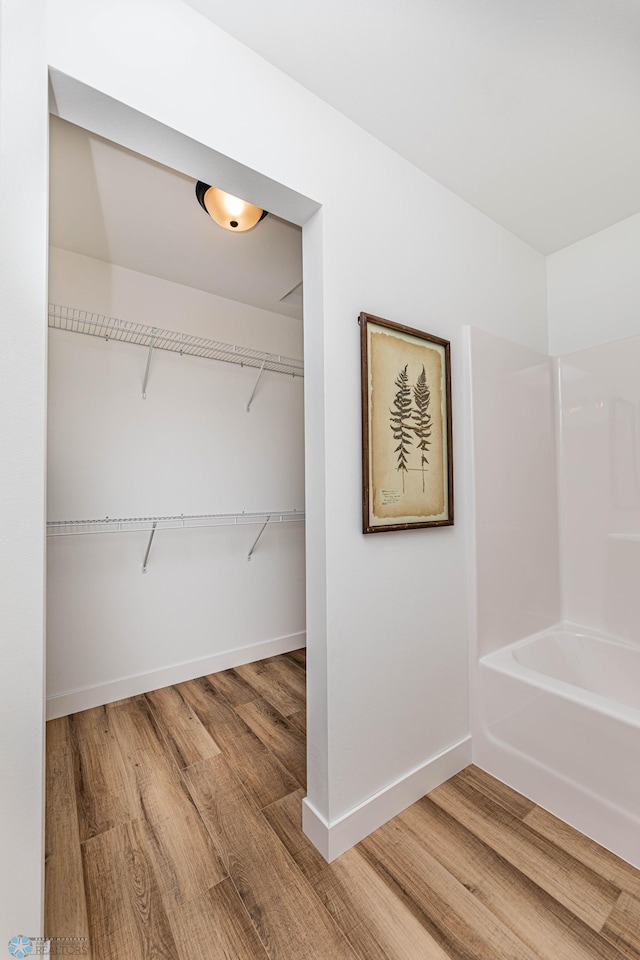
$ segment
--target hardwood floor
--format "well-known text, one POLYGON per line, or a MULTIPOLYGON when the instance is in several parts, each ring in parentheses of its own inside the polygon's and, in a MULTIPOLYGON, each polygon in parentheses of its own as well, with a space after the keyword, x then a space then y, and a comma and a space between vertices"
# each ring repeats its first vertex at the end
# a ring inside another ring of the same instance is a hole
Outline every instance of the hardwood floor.
POLYGON ((640 960, 640 872, 477 768, 469 766, 328 866, 301 831, 301 800, 305 794, 305 651, 295 652, 49 722, 47 740, 46 934, 58 937, 89 937, 92 960, 577 960, 640 960))

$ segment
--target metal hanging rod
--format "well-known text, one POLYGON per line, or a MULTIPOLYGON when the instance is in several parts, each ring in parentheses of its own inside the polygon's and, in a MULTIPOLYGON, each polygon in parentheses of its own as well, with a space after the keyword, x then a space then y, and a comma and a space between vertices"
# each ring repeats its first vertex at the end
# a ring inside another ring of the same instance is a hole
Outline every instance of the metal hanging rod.
POLYGON ((85 520, 64 520, 47 522, 47 537, 99 534, 132 531, 156 532, 155 530, 189 528, 212 526, 244 525, 283 522, 301 521, 305 519, 304 510, 294 510, 285 511, 270 511, 228 514, 179 515, 171 516, 135 518, 106 518, 85 520))
POLYGON ((304 368, 302 360, 264 352, 200 337, 122 320, 71 307, 49 304, 48 325, 52 328, 135 344, 149 348, 147 375, 151 353, 155 349, 220 361, 303 378, 304 368))

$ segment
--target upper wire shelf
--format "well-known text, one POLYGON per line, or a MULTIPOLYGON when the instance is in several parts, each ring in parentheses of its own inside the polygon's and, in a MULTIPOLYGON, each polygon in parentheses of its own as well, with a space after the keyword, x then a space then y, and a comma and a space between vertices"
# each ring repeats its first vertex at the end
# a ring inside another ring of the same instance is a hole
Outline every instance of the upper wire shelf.
POLYGON ((226 525, 242 525, 296 521, 305 519, 304 510, 294 510, 285 511, 269 511, 233 514, 210 514, 182 515, 134 518, 107 518, 84 520, 47 521, 47 537, 121 532, 137 530, 144 531, 226 525))
POLYGON ((49 304, 48 325, 52 328, 135 344, 145 347, 241 365, 293 376, 304 377, 304 361, 204 338, 110 317, 81 309, 53 304, 49 304))

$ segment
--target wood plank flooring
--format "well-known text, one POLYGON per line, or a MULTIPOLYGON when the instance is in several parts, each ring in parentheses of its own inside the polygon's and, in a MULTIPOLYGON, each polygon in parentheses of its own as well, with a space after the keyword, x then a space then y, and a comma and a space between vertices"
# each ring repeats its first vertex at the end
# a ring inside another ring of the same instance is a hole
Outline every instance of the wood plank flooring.
POLYGON ((301 801, 305 794, 305 654, 297 651, 49 722, 47 742, 46 934, 58 937, 89 937, 92 960, 636 960, 640 960, 640 872, 477 768, 469 767, 395 818, 329 866, 301 832, 301 801))

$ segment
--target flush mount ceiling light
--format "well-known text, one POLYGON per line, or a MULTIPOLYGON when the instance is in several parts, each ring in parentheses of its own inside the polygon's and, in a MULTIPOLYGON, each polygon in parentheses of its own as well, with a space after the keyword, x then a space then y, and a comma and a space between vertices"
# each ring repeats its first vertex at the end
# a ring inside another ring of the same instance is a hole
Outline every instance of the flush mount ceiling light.
POLYGON ((267 216, 267 211, 219 189, 198 181, 196 185, 196 195, 199 203, 212 219, 222 227, 232 232, 243 232, 250 229, 267 216))

